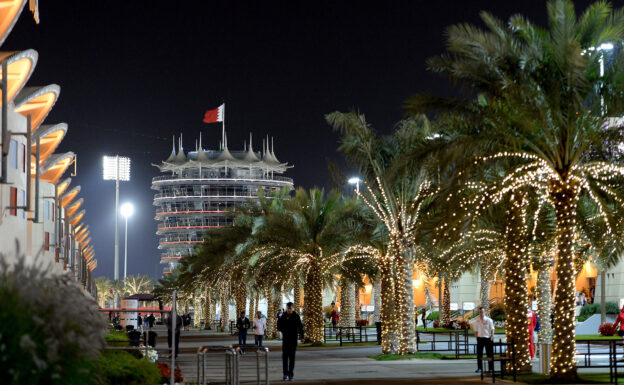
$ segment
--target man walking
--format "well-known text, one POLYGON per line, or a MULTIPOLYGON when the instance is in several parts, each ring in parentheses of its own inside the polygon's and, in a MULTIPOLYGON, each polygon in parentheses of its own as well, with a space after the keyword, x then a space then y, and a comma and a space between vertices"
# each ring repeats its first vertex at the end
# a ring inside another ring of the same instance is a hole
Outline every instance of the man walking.
POLYGON ((247 334, 247 330, 251 327, 249 319, 245 316, 245 311, 241 311, 240 316, 237 320, 236 325, 238 332, 239 345, 245 345, 246 343, 247 334))
POLYGON ((335 305, 335 302, 331 302, 332 310, 330 314, 330 317, 332 325, 332 330, 335 334, 337 324, 339 321, 340 317, 335 305))
POLYGON ((277 328, 282 334, 282 349, 283 371, 285 381, 294 381, 294 376, 295 356, 297 345, 297 337, 299 337, 302 343, 304 340, 304 329, 299 315, 293 311, 293 302, 287 302, 286 312, 282 314, 277 323, 277 328))
MULTIPOLYGON (((485 347, 487 357, 493 358, 493 350, 494 326, 493 320, 485 315, 483 309, 480 305, 478 308, 479 315, 470 322, 474 330, 475 337, 477 338, 477 359, 478 369, 474 372, 481 373, 483 369, 482 364, 483 348, 485 347)), ((488 366, 490 371, 493 369, 491 361, 488 366)))

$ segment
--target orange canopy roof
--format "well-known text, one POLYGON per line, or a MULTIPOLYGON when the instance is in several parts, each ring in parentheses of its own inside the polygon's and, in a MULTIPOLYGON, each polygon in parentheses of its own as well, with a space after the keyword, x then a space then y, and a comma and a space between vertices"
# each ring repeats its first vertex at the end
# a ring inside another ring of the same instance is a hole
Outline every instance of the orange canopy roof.
POLYGON ((87 211, 83 209, 72 217, 70 219, 70 224, 73 226, 75 226, 84 216, 86 212, 87 211))
POLYGON ((57 195, 58 197, 62 196, 69 186, 71 182, 71 178, 67 178, 57 184, 57 195))
POLYGON ((55 184, 71 164, 75 156, 73 152, 68 152, 63 154, 53 154, 46 162, 41 168, 40 175, 40 180, 51 183, 55 184))
POLYGON ((67 218, 68 217, 72 217, 80 207, 81 206, 83 202, 83 198, 80 198, 80 199, 73 201, 66 209, 67 218))
POLYGON ((9 34, 11 30, 15 24, 22 10, 26 0, 2 0, 0 3, 0 46, 9 34))
POLYGON ((42 125, 33 133, 31 149, 33 154, 36 152, 36 138, 40 137, 40 165, 44 164, 47 159, 56 149, 66 134, 68 125, 65 122, 53 125, 42 125))
MULTIPOLYGON (((23 87, 30 77, 34 69, 38 56, 37 52, 31 49, 23 51, 0 52, 0 68, 2 60, 7 60, 8 88, 7 98, 9 102, 12 101, 15 96, 23 87)), ((1 71, 0 73, 0 80, 1 78, 1 71)))
POLYGON ((79 192, 80 192, 81 188, 80 186, 76 186, 71 189, 61 196, 61 206, 64 208, 74 199, 79 192))
POLYGON ((88 238, 80 242, 79 241, 81 248, 83 250, 90 244, 91 240, 91 239, 89 236, 88 238))
POLYGON ((15 111, 26 117, 27 115, 31 115, 31 130, 37 129, 53 107, 60 93, 60 87, 54 84, 42 87, 26 87, 15 97, 15 111))
POLYGON ((79 242, 79 243, 83 241, 89 236, 90 232, 88 230, 83 232, 79 235, 77 235, 75 239, 79 242))

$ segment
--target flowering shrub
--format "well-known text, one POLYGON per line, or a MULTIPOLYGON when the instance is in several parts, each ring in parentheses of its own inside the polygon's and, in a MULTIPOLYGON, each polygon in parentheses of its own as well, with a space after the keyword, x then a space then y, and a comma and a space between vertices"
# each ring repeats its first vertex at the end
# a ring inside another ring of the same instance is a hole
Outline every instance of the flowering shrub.
POLYGON ((356 321, 356 325, 359 326, 364 326, 368 325, 368 320, 366 319, 357 319, 356 321))
MULTIPOLYGON (((169 383, 171 376, 171 369, 169 365, 165 363, 157 363, 162 379, 161 378, 161 383, 169 383)), ((175 371, 174 374, 175 378, 175 382, 181 382, 184 380, 183 379, 180 367, 176 365, 175 371)))
POLYGON ((612 323, 607 322, 602 324, 601 324, 598 329, 599 333, 603 336, 611 336, 615 334, 616 334, 616 329, 612 323))
POLYGON ((0 382, 10 384, 91 384, 94 380, 93 374, 96 369, 96 359, 104 345, 104 336, 106 328, 105 318, 99 313, 96 301, 92 298, 67 274, 53 275, 48 272, 47 266, 39 267, 37 261, 31 266, 24 263, 25 257, 20 255, 18 250, 18 263, 9 267, 4 255, 0 254, 0 382))
POLYGON ((145 358, 149 361, 153 363, 155 363, 158 359, 158 354, 155 349, 151 348, 150 347, 147 351, 147 354, 143 357, 145 358))

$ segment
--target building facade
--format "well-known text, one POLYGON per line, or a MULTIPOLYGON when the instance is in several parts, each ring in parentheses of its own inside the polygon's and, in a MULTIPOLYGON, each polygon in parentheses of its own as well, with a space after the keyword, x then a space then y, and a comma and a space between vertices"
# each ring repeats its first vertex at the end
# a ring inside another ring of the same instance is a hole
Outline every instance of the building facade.
MULTIPOLYGON (((0 260, 10 265, 20 262, 39 265, 52 274, 69 273, 89 292, 95 296, 95 285, 92 279, 92 272, 97 266, 88 228, 84 222, 85 211, 82 207, 83 199, 77 197, 81 187, 71 185, 71 178, 63 177, 75 160, 74 152, 54 153, 68 131, 68 124, 62 123, 47 125, 43 123, 59 96, 60 86, 53 84, 41 87, 30 87, 26 85, 37 64, 38 54, 33 49, 15 52, 0 52, 0 77, 2 81, 2 92, 0 124, 2 128, 0 139, 1 148, 0 169, 0 260)), ((0 8, 0 45, 4 41, 23 9, 26 0, 8 0, 0 8)))
POLYGON ((178 147, 176 152, 175 141, 170 156, 157 166, 163 175, 152 178, 152 189, 156 191, 153 204, 156 208, 155 218, 158 222, 159 247, 162 251, 160 263, 165 265, 163 274, 171 273, 181 258, 192 253, 203 241, 203 234, 210 229, 231 225, 232 219, 230 213, 236 207, 258 199, 258 191, 264 191, 266 195, 284 188, 293 190, 293 179, 281 176, 291 166, 278 160, 267 139, 263 141, 262 151, 258 152, 253 150, 251 135, 248 147, 246 142, 242 151, 229 151, 226 136, 219 150, 206 150, 202 148, 201 137, 194 151, 184 153, 181 137, 178 141, 178 147))

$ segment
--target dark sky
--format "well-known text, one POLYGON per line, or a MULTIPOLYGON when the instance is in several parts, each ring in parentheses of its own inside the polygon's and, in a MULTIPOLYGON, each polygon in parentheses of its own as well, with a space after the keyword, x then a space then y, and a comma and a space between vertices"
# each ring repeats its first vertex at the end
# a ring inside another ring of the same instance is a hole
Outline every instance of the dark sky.
MULTIPOLYGON (((239 149, 251 130, 258 150, 262 135, 275 136, 275 152, 279 159, 296 166, 287 173, 299 187, 330 186, 326 158, 341 161, 336 151, 338 137, 325 123, 323 115, 336 110, 360 109, 377 129, 387 133, 402 116, 401 103, 417 91, 448 95, 450 88, 445 81, 426 71, 425 59, 443 52, 444 27, 459 22, 479 23, 478 12, 485 9, 504 19, 518 12, 541 24, 545 21, 545 1, 524 1, 384 1, 365 6, 363 2, 301 2, 215 1, 41 0, 40 5, 41 23, 37 25, 26 8, 1 49, 10 50, 36 49, 40 58, 29 85, 60 84, 61 96, 45 123, 68 122, 69 132, 57 152, 72 151, 78 154, 78 175, 71 184, 80 186, 98 262, 95 275, 113 276, 114 214, 114 182, 102 180, 102 155, 121 154, 132 158, 132 182, 121 184, 121 200, 135 203, 135 216, 130 219, 128 274, 160 274, 151 180, 159 171, 151 165, 165 159, 171 150, 171 135, 183 133, 185 150, 194 149, 196 139, 202 130, 205 147, 216 148, 220 137, 220 124, 202 124, 203 112, 226 101, 226 127, 230 149, 239 149)), ((576 1, 583 9, 589 1, 576 1)), ((123 240, 123 225, 120 218, 120 235, 123 240)), ((123 259, 123 242, 119 252, 123 259)))

